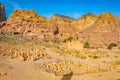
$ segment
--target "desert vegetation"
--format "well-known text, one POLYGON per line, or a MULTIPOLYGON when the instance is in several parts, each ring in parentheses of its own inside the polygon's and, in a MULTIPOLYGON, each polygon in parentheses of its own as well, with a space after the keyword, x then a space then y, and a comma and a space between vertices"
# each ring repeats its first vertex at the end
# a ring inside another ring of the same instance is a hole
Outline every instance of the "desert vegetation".
POLYGON ((111 49, 117 46, 118 45, 114 43, 110 43, 112 44, 109 44, 108 49, 111 49))
MULTIPOLYGON (((70 74, 74 77, 70 79, 73 80, 116 80, 120 78, 120 39, 119 40, 120 34, 119 36, 120 30, 120 21, 119 17, 115 16, 111 13, 103 13, 99 15, 95 15, 91 13, 86 14, 77 19, 71 18, 71 17, 58 14, 51 16, 49 20, 45 17, 37 14, 36 11, 32 10, 16 10, 9 16, 10 17, 6 20, 5 16, 1 17, 0 18, 0 31, 0 80, 63 80, 65 76, 70 76, 67 74, 70 74)), ((0 17, 2 13, 3 14, 4 14, 4 10, 5 9, 0 9, 1 10, 3 10, 3 11, 0 11, 0 17)), ((4 8, 2 7, 0 6, 0 8, 4 8)))

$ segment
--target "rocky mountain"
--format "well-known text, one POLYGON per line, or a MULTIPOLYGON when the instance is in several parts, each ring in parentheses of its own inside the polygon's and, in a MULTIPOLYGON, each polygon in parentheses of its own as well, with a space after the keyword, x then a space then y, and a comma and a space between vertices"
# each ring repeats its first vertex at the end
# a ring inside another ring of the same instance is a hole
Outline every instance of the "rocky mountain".
POLYGON ((43 23, 47 21, 45 17, 44 16, 40 16, 33 10, 28 10, 30 11, 24 10, 15 10, 9 17, 7 20, 7 23, 15 22, 13 23, 20 22, 35 22, 33 23, 42 22, 43 23))
POLYGON ((57 14, 53 15, 50 19, 47 19, 43 16, 38 15, 34 10, 15 10, 5 22, 0 23, 0 30, 2 33, 6 32, 12 34, 22 37, 36 40, 43 41, 49 41, 60 42, 64 42, 73 40, 77 40, 83 42, 87 42, 89 43, 89 47, 93 48, 102 47, 102 48, 104 47, 106 48, 110 43, 114 43, 118 45, 120 45, 120 18, 113 15, 111 14, 113 13, 103 13, 98 16, 95 15, 91 13, 89 13, 80 17, 78 20, 71 18, 70 17, 57 14))
POLYGON ((69 24, 73 22, 74 20, 75 22, 75 19, 68 16, 66 16, 58 14, 54 14, 50 19, 50 21, 54 22, 61 25, 64 24, 69 24))
POLYGON ((100 16, 98 16, 97 20, 90 26, 84 30, 81 34, 83 38, 81 38, 85 41, 88 41, 90 45, 90 47, 107 47, 110 43, 114 43, 120 45, 120 18, 117 17, 112 15, 112 13, 104 13, 100 14, 100 16))
MULTIPOLYGON (((27 11, 28 10, 15 10, 10 16, 7 20, 6 23, 7 24, 3 27, 1 29, 2 32, 6 32, 14 34, 20 36, 31 39, 34 39, 42 41, 63 41, 65 39, 71 37, 69 36, 76 37, 75 34, 76 29, 69 24, 71 23, 62 25, 56 24, 56 20, 55 22, 54 19, 52 19, 53 21, 48 20, 44 17, 43 16, 39 16, 35 11, 31 10, 27 11)), ((68 23, 68 21, 70 22, 71 20, 67 17, 64 17, 63 19, 63 23, 65 19, 68 23)), ((62 18, 61 19, 62 21, 62 18)))
POLYGON ((74 25, 74 27, 76 27, 80 29, 81 31, 87 28, 93 24, 97 19, 97 16, 91 13, 88 13, 88 14, 81 16, 78 20, 73 22, 72 25, 74 25))
POLYGON ((5 8, 3 4, 1 2, 0 5, 0 22, 3 21, 7 20, 6 19, 5 12, 5 8))

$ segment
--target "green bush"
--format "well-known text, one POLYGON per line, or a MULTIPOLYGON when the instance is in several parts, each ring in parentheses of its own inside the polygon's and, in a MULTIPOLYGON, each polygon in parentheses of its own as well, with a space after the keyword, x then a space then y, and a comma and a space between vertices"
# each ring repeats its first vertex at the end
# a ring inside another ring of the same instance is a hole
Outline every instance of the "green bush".
POLYGON ((86 42, 84 42, 84 48, 89 48, 89 44, 86 40, 86 42))
POLYGON ((71 41, 73 40, 73 37, 69 36, 71 37, 69 37, 66 39, 62 41, 65 43, 68 41, 72 42, 71 41))
POLYGON ((70 36, 67 40, 71 42, 73 38, 70 36))
POLYGON ((98 56, 94 55, 93 58, 96 59, 101 58, 98 56))
POLYGON ((86 59, 88 57, 84 56, 81 56, 81 59, 86 59))
POLYGON ((118 44, 112 43, 108 45, 108 49, 113 49, 111 48, 118 46, 116 45, 118 44))
POLYGON ((63 42, 66 43, 67 41, 68 40, 64 39, 63 42))
POLYGON ((54 40, 54 43, 60 43, 60 41, 58 40, 54 40))

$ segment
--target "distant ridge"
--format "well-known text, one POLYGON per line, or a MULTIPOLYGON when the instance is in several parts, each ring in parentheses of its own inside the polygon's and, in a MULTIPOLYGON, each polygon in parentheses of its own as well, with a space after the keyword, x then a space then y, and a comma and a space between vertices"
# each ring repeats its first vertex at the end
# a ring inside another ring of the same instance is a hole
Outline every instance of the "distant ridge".
POLYGON ((59 24, 66 23, 70 23, 76 20, 77 19, 71 18, 71 17, 58 14, 54 14, 54 15, 50 17, 50 21, 51 21, 55 22, 59 24))
POLYGON ((77 20, 68 16, 66 16, 58 14, 53 15, 50 19, 46 19, 46 17, 38 15, 34 10, 15 10, 6 21, 5 23, 0 29, 2 32, 6 32, 12 34, 26 38, 33 39, 41 41, 48 41, 61 42, 65 42, 65 41, 70 39, 75 40, 77 40, 84 43, 84 42, 88 41, 88 44, 89 42, 91 48, 95 48, 102 47, 106 48, 110 43, 114 43, 118 45, 120 45, 120 18, 115 16, 111 13, 103 13, 98 16, 91 13, 89 13, 85 15, 82 16, 78 19, 77 20))

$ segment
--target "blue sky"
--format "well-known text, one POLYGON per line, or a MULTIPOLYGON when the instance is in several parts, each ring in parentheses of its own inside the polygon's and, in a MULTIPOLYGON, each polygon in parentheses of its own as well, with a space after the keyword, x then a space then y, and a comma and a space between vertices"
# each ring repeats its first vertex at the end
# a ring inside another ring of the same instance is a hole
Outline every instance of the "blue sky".
POLYGON ((58 13, 59 14, 66 15, 74 18, 78 18, 82 15, 87 14, 89 12, 91 12, 97 15, 98 15, 103 12, 112 12, 114 15, 119 16, 120 16, 120 0, 0 0, 0 2, 4 4, 6 8, 6 11, 7 17, 16 9, 34 10, 40 15, 42 15, 48 18, 54 14, 58 13))

